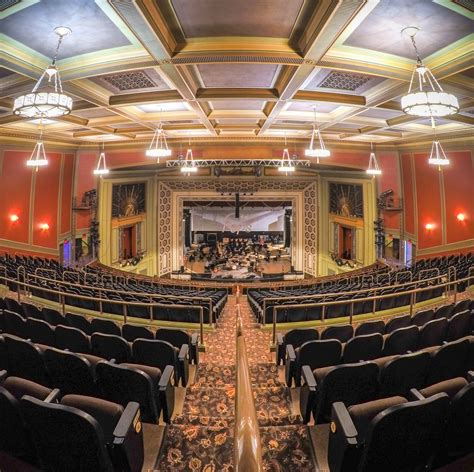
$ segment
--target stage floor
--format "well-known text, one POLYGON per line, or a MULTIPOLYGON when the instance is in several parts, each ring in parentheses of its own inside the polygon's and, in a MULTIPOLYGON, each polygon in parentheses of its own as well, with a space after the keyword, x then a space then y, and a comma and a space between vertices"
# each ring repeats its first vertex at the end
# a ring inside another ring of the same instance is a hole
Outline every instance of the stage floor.
MULTIPOLYGON (((290 272, 291 268, 291 262, 288 260, 281 260, 276 262, 274 261, 266 262, 268 261, 259 262, 259 267, 261 268, 261 272, 267 274, 277 274, 290 272)), ((205 261, 196 261, 191 263, 187 262, 185 267, 192 272, 198 274, 205 274, 205 261)), ((237 272, 238 270, 234 271, 219 271, 222 273, 237 272)))

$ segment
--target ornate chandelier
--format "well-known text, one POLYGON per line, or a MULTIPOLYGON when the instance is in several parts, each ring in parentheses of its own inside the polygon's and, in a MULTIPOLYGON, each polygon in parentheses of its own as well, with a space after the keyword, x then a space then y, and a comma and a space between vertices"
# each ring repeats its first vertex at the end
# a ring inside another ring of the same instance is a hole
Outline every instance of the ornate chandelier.
POLYGON ((188 175, 191 173, 196 173, 198 169, 194 160, 192 150, 190 144, 190 139, 188 143, 188 148, 186 154, 185 159, 184 159, 180 169, 182 173, 188 173, 188 175))
POLYGON ((105 151, 104 149, 104 145, 102 142, 102 146, 98 162, 96 169, 93 170, 93 174, 96 175, 100 175, 100 176, 109 174, 109 169, 107 168, 106 161, 105 151))
POLYGON ((317 157, 317 163, 319 163, 319 157, 330 157, 330 151, 326 148, 320 131, 317 126, 316 113, 316 107, 314 107, 314 122, 312 134, 309 148, 305 150, 305 156, 310 157, 317 157), (319 149, 317 146, 317 142, 319 138, 319 149))
POLYGON ((30 167, 35 167, 37 172, 39 167, 47 166, 48 162, 44 147, 44 144, 42 139, 43 133, 42 121, 41 120, 39 126, 40 130, 40 134, 39 139, 35 145, 34 149, 29 159, 27 160, 26 165, 30 167))
POLYGON ((285 148, 284 148, 282 157, 280 165, 278 168, 279 173, 280 172, 287 172, 285 173, 294 172, 295 168, 294 164, 291 159, 289 153, 287 146, 287 142, 286 133, 285 135, 285 148))
POLYGON ((57 27, 54 31, 59 37, 58 42, 53 61, 43 73, 35 85, 31 93, 21 96, 15 99, 13 109, 13 114, 29 118, 41 117, 52 118, 63 116, 69 114, 72 109, 73 102, 72 98, 63 92, 60 76, 56 64, 57 55, 61 44, 64 37, 71 33, 70 29, 66 27, 57 27), (48 84, 53 80, 54 86, 54 91, 41 91, 39 90, 46 75, 48 76, 48 84))
POLYGON ((369 165, 366 171, 367 174, 375 176, 375 175, 379 175, 383 174, 378 164, 378 162, 373 148, 373 144, 371 142, 371 151, 369 159, 369 165))
POLYGON ((159 163, 159 157, 167 157, 171 156, 171 151, 168 147, 166 139, 166 136, 162 127, 161 121, 158 128, 156 129, 148 150, 146 152, 146 156, 151 157, 157 157, 157 163, 159 163))
POLYGON ((409 35, 416 53, 417 61, 416 65, 411 77, 408 93, 401 98, 401 107, 404 112, 411 115, 426 117, 440 117, 457 113, 459 109, 458 99, 452 94, 445 92, 428 67, 424 65, 420 57, 415 41, 415 35, 420 29, 412 26, 405 28, 401 31, 409 35))

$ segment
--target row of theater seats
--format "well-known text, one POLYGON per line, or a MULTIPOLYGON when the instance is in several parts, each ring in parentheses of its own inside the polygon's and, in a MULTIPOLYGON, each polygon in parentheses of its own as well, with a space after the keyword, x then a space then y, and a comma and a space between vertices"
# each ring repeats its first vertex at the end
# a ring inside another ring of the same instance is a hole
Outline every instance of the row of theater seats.
MULTIPOLYGON (((388 356, 398 355, 442 345, 443 342, 451 342, 471 335, 474 331, 474 311, 468 309, 454 314, 449 318, 445 317, 434 319, 419 327, 415 324, 395 329, 384 334, 385 329, 389 324, 385 325, 381 320, 366 322, 360 325, 356 330, 355 336, 337 338, 336 334, 349 334, 351 325, 327 328, 318 340, 319 334, 315 329, 293 330, 278 338, 277 363, 285 362, 286 378, 287 384, 291 387, 293 380, 299 387, 302 366, 308 364, 313 369, 325 367, 342 363, 351 363, 361 361, 367 361, 388 356), (341 331, 335 333, 332 329, 341 331)), ((398 317, 395 321, 414 321, 410 316, 398 317)))
POLYGON ((0 463, 2 470, 28 471, 32 470, 80 472, 90 471, 99 472, 127 471, 132 472, 140 472, 145 461, 153 463, 158 452, 157 448, 145 447, 147 442, 157 435, 158 425, 154 424, 143 425, 141 415, 142 407, 135 401, 117 402, 89 396, 65 393, 58 389, 53 389, 20 377, 12 376, 4 370, 0 374, 0 449, 4 463, 0 463))
MULTIPOLYGON (((228 295, 225 290, 208 289, 204 290, 171 287, 155 284, 151 281, 131 278, 128 282, 121 282, 113 281, 111 276, 105 281, 100 270, 87 268, 88 272, 94 270, 87 278, 85 272, 63 267, 55 261, 46 259, 16 256, 6 256, 0 259, 0 266, 5 266, 7 275, 11 279, 16 279, 19 273, 21 278, 24 270, 29 276, 29 282, 35 285, 30 291, 35 296, 60 303, 60 298, 58 294, 51 293, 46 290, 58 290, 65 293, 65 304, 95 311, 102 311, 106 313, 124 315, 124 305, 112 301, 126 302, 127 315, 131 317, 181 322, 200 323, 200 308, 203 307, 203 318, 205 323, 210 323, 212 319, 217 319, 225 305, 228 295), (78 286, 69 286, 61 283, 62 278, 75 284, 84 279, 89 283, 78 286), (150 314, 150 307, 144 306, 132 305, 136 302, 141 303, 153 303, 167 306, 153 306, 150 314), (94 298, 100 298, 105 299, 101 306, 99 302, 88 299, 77 298, 73 295, 94 298), (196 300, 197 297, 203 297, 211 301, 211 307, 207 300, 196 300), (35 279, 35 275, 45 277, 45 279, 35 279), (186 305, 183 308, 173 305, 186 305)), ((14 281, 7 284, 11 290, 15 291, 19 288, 14 281)))
POLYGON ((414 388, 402 395, 396 395, 374 399, 370 399, 370 389, 374 387, 375 376, 369 376, 374 367, 369 365, 365 369, 366 378, 369 383, 365 389, 365 393, 351 404, 344 401, 335 400, 327 414, 331 426, 316 425, 316 434, 319 439, 316 454, 319 462, 328 464, 330 472, 392 472, 432 470, 447 466, 445 470, 461 472, 471 470, 468 464, 473 462, 465 459, 474 452, 474 380, 472 371, 467 377, 456 377, 419 390, 414 388), (329 428, 329 433, 319 435, 319 429, 322 433, 329 428))

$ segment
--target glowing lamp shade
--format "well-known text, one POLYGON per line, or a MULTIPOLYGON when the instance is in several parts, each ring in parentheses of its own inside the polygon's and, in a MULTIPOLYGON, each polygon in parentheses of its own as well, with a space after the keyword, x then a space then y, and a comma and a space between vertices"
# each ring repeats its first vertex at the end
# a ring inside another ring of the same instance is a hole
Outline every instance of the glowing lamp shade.
POLYGON ((465 214, 463 213, 458 213, 456 216, 457 220, 461 222, 464 222, 466 218, 465 214))
POLYGON ((435 226, 433 223, 427 223, 426 225, 425 223, 425 228, 427 231, 431 231, 432 230, 436 227, 435 226))
POLYGON ((188 148, 186 154, 184 162, 183 160, 182 162, 180 170, 183 173, 196 173, 198 169, 194 160, 193 157, 192 148, 188 148))
POLYGON ((13 214, 9 216, 10 221, 13 223, 17 222, 19 220, 19 216, 15 214, 13 214))
MULTIPOLYGON (((283 155, 278 168, 278 171, 287 173, 296 171, 295 170, 295 166, 290 157, 289 152, 287 148, 285 148, 283 152, 283 155)), ((285 138, 285 145, 286 143, 286 136, 285 138)))
POLYGON ((39 228, 43 231, 48 231, 50 228, 49 224, 47 223, 40 223, 39 228))
POLYGON ((39 140, 36 144, 31 156, 26 162, 26 165, 30 167, 43 167, 48 165, 48 160, 45 151, 43 141, 39 140))

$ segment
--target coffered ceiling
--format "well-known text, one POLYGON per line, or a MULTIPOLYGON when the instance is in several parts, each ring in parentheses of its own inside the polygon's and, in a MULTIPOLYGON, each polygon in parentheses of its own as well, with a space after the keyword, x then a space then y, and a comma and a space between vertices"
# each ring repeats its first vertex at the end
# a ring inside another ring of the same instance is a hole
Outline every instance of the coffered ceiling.
POLYGON ((14 98, 30 90, 53 56, 56 44, 55 26, 69 26, 73 33, 64 39, 58 61, 64 88, 74 99, 73 114, 45 124, 46 140, 74 147, 96 146, 101 140, 146 147, 160 119, 170 141, 191 138, 209 142, 243 141, 254 142, 282 140, 285 135, 292 140, 307 140, 312 128, 315 106, 319 124, 327 141, 356 146, 374 141, 394 145, 431 139, 433 132, 428 120, 405 115, 400 108, 400 97, 406 92, 414 65, 414 52, 408 37, 401 34, 402 27, 413 25, 421 29, 416 38, 421 55, 445 89, 458 97, 461 107, 460 113, 438 121, 437 132, 441 139, 474 140, 474 5, 472 1, 428 0, 128 0, 25 0, 0 2, 0 108, 0 141, 24 142, 37 137, 38 123, 11 115, 14 98))

